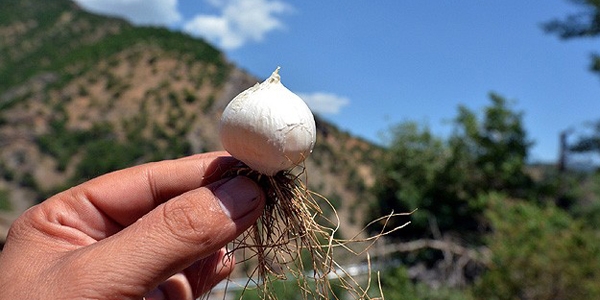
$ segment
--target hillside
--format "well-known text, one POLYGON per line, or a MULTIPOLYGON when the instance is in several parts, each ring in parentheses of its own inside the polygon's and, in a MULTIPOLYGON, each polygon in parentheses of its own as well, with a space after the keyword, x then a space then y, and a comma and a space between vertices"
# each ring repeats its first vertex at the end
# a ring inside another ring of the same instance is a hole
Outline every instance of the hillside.
MULTIPOLYGON (((226 105, 236 94, 261 80, 234 66, 214 47, 201 40, 162 28, 136 27, 122 20, 87 13, 68 0, 24 0, 16 1, 0 0, 0 104, 0 239, 4 239, 9 223, 26 208, 65 188, 110 171, 145 162, 179 157, 195 153, 221 149, 216 131, 219 115, 226 105)), ((306 165, 311 189, 327 197, 338 206, 348 235, 360 228, 360 208, 366 201, 356 201, 366 196, 366 190, 373 182, 373 161, 382 151, 375 146, 341 131, 317 116, 318 130, 317 145, 306 165)))

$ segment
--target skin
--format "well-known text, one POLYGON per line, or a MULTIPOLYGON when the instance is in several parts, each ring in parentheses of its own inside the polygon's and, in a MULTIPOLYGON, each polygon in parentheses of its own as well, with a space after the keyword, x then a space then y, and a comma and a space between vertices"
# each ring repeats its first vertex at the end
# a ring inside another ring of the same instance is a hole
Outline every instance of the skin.
POLYGON ((231 273, 234 263, 223 247, 252 225, 261 214, 266 196, 256 183, 243 176, 223 178, 224 172, 239 162, 224 152, 214 152, 175 160, 150 163, 107 174, 60 193, 29 209, 12 225, 3 251, 0 255, 0 299, 144 299, 193 299, 203 294, 231 273))

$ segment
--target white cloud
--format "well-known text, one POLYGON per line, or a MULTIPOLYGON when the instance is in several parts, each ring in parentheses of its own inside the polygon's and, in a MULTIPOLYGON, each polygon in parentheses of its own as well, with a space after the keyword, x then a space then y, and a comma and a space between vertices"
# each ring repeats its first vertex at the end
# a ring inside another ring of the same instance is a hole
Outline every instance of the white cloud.
POLYGON ((142 25, 169 25, 181 21, 182 17, 177 10, 177 0, 75 0, 81 7, 95 13, 105 14, 124 18, 135 24, 142 25))
POLYGON ((216 15, 206 15, 200 14, 184 24, 183 30, 193 35, 203 37, 225 49, 235 49, 240 47, 250 41, 258 42, 263 40, 265 35, 269 32, 284 28, 283 23, 279 20, 278 15, 291 10, 291 6, 283 2, 276 0, 208 0, 207 2, 220 10, 220 14, 216 15))
POLYGON ((298 94, 307 104, 315 113, 324 114, 338 114, 342 107, 347 105, 351 102, 348 98, 329 93, 320 92, 310 93, 311 94, 303 93, 298 94))

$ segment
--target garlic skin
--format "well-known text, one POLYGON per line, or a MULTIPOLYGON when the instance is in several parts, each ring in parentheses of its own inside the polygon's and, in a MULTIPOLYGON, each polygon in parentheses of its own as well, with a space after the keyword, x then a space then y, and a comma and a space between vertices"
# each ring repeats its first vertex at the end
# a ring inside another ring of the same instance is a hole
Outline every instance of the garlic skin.
POLYGON ((219 126, 219 133, 223 147, 234 157, 247 165, 254 170, 266 175, 271 176, 283 170, 288 170, 304 161, 312 151, 316 140, 316 128, 314 116, 304 101, 298 96, 281 84, 278 67, 267 80, 242 92, 229 103, 222 114, 219 126))

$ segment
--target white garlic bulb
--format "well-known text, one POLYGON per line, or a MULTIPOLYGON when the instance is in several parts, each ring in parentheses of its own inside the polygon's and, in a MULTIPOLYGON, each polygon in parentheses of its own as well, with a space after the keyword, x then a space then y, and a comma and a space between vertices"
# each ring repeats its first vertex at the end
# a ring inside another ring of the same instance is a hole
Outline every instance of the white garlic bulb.
POLYGON ((219 128, 219 133, 223 147, 234 157, 243 162, 254 170, 269 176, 274 175, 280 171, 290 169, 299 164, 311 153, 316 140, 316 127, 314 117, 307 105, 301 98, 281 84, 278 67, 267 80, 248 89, 236 96, 227 106, 222 115, 219 128))

